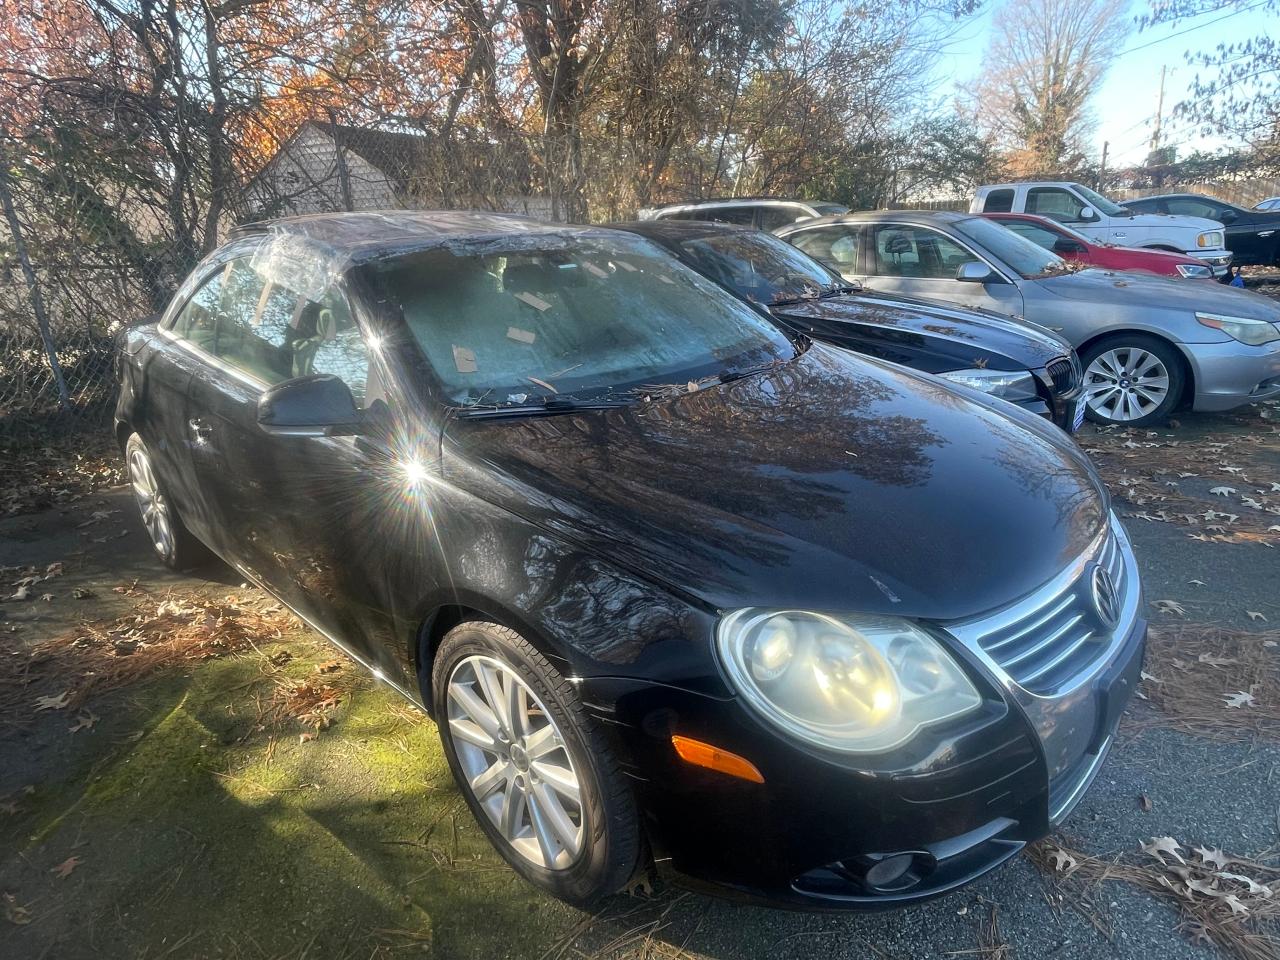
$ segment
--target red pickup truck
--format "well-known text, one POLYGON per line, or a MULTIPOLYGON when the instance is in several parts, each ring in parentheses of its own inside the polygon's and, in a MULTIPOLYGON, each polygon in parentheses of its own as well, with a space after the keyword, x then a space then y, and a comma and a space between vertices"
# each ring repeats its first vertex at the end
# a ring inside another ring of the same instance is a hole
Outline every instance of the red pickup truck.
POLYGON ((1104 269, 1142 271, 1155 274, 1190 279, 1214 279, 1212 269, 1201 260, 1184 254, 1145 248, 1124 247, 1097 243, 1069 227, 1047 217, 1017 213, 984 213, 984 217, 995 221, 1066 260, 1104 269))

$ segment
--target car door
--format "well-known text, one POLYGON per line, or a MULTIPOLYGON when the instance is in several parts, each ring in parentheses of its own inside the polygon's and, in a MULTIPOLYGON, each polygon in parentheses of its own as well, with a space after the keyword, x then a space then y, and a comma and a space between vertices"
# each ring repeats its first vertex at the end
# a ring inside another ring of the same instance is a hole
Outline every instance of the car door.
POLYGON ((975 261, 989 265, 984 258, 955 239, 933 228, 905 223, 875 223, 868 228, 863 258, 866 274, 861 280, 869 289, 987 309, 1007 314, 1021 313, 1022 299, 1018 287, 993 270, 993 279, 989 282, 959 281, 956 275, 963 264, 975 261))
POLYGON ((1090 205, 1070 189, 1056 187, 1032 187, 1027 190, 1024 208, 1024 212, 1046 217, 1070 225, 1088 237, 1098 242, 1111 242, 1120 245, 1129 245, 1134 239, 1123 226, 1113 228, 1109 219, 1102 219, 1096 211, 1086 220, 1084 212, 1090 205))
POLYGON ((228 291, 205 369, 192 377, 188 393, 188 418, 201 437, 193 449, 194 470, 215 512, 224 553, 242 573, 269 588, 309 622, 349 648, 361 660, 395 674, 402 666, 386 636, 388 612, 352 571, 369 539, 363 507, 371 476, 377 476, 381 448, 355 437, 268 435, 257 423, 258 400, 267 388, 312 373, 331 373, 346 382, 359 406, 368 399, 370 352, 340 286, 323 280, 336 273, 322 268, 305 271, 279 270, 278 258, 259 251, 229 263, 228 291))

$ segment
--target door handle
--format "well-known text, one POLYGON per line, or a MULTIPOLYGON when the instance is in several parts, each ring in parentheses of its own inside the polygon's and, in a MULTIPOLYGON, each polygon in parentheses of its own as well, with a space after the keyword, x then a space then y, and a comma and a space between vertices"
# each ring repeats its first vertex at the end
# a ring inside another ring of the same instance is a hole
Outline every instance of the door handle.
POLYGON ((193 418, 188 421, 189 428, 192 439, 198 442, 205 442, 209 440, 212 435, 212 428, 208 422, 200 418, 193 418))

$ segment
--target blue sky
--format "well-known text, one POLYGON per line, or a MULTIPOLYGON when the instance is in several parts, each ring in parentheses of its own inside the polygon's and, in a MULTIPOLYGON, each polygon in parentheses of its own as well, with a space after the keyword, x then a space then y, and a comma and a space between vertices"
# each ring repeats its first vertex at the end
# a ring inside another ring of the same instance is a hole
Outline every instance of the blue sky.
MULTIPOLYGON (((1108 166, 1142 163, 1149 148, 1157 102, 1162 64, 1168 68, 1165 83, 1165 121, 1161 141, 1166 145, 1177 143, 1180 157, 1198 149, 1214 150, 1229 144, 1219 138, 1199 136, 1196 130, 1170 122, 1171 108, 1186 97, 1197 69, 1185 63, 1185 51, 1213 50, 1217 45, 1280 29, 1277 19, 1260 2, 1218 11, 1140 32, 1135 27, 1122 50, 1115 58, 1091 107, 1098 122, 1094 154, 1100 153, 1103 141, 1109 141, 1108 166)), ((954 96, 953 87, 962 87, 978 76, 991 35, 993 15, 1003 2, 989 3, 980 14, 958 23, 934 71, 938 95, 954 96)), ((1131 22, 1148 9, 1146 1, 1132 2, 1126 15, 1131 22)))

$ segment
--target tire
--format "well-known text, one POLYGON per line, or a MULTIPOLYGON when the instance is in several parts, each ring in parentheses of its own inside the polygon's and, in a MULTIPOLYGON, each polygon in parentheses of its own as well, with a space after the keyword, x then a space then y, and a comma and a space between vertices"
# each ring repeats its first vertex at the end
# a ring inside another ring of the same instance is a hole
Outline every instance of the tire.
POLYGON ((1092 422, 1108 425, 1143 426, 1163 421, 1169 417, 1180 402, 1186 382, 1185 362, 1177 349, 1166 341, 1150 336, 1134 333, 1108 337, 1093 344, 1081 354, 1086 402, 1086 415, 1092 422))
POLYGON ((625 887, 640 867, 642 844, 634 797, 606 740, 586 715, 573 688, 532 645, 514 631, 490 622, 468 621, 453 628, 441 642, 432 669, 433 702, 444 751, 457 785, 481 828, 510 865, 528 881, 572 905, 586 906, 625 887), (485 716, 480 709, 509 697, 515 708, 485 716))
POLYGON ((131 486, 147 533, 158 558, 171 570, 184 570, 204 562, 212 556, 207 548, 187 530, 154 471, 149 451, 139 434, 134 433, 129 436, 125 448, 126 465, 131 486))

